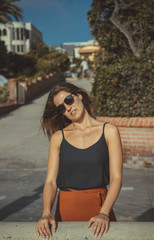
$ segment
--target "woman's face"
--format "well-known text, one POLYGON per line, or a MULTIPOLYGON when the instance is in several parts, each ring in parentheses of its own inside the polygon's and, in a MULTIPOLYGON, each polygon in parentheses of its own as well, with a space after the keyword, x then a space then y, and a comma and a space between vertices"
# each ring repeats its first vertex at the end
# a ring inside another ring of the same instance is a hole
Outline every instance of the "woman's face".
POLYGON ((62 91, 58 93, 54 98, 54 103, 56 106, 57 108, 60 104, 64 104, 66 110, 65 111, 63 114, 64 115, 69 119, 73 121, 73 120, 77 120, 81 117, 85 110, 84 106, 82 102, 82 95, 80 94, 76 95, 72 94, 72 96, 74 100, 74 102, 70 105, 69 105, 64 102, 65 98, 71 94, 70 92, 69 92, 62 91))

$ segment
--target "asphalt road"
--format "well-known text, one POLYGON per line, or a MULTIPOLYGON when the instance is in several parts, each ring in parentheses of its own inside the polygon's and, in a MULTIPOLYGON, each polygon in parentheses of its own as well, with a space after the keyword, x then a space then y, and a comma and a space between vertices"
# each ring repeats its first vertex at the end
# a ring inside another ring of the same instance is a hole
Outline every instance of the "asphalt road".
MULTIPOLYGON (((40 120, 47 97, 46 93, 30 103, 25 105, 6 115, 0 119, 0 201, 0 221, 36 221, 40 218, 42 211, 42 195, 43 185, 45 180, 49 145, 48 139, 44 136, 42 131, 40 128, 40 120)), ((154 221, 154 169, 139 169, 123 168, 123 184, 121 192, 114 206, 114 210, 118 220, 125 221, 154 221)), ((84 88, 90 92, 92 80, 72 80, 71 82, 84 88)))

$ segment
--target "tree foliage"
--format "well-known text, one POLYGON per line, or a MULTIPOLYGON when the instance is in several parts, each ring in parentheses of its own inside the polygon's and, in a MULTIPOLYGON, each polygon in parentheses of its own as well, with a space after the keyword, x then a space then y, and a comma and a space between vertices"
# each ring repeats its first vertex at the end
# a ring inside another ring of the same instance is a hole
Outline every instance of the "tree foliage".
POLYGON ((91 8, 87 14, 89 23, 91 28, 91 32, 95 37, 98 41, 101 46, 105 48, 108 52, 113 53, 120 57, 123 55, 127 55, 128 56, 133 55, 137 57, 151 54, 154 48, 154 42, 152 37, 153 31, 154 14, 153 13, 154 0, 97 0, 93 0, 91 8))
POLYGON ((41 58, 45 56, 49 53, 49 48, 46 44, 39 40, 37 41, 35 41, 32 45, 32 49, 29 53, 29 55, 31 55, 37 58, 41 58))
POLYGON ((9 74, 9 77, 17 77, 21 75, 31 76, 31 75, 35 74, 36 70, 36 59, 34 57, 25 55, 22 55, 10 52, 11 53, 8 53, 7 73, 9 74))
POLYGON ((20 19, 22 19, 22 12, 21 8, 20 8, 14 4, 16 2, 21 0, 0 0, 0 23, 6 23, 12 21, 12 17, 13 17, 18 21, 20 19))
POLYGON ((154 48, 153 33, 153 28, 154 16, 153 12, 154 0, 93 0, 91 8, 87 14, 90 26, 91 26, 91 32, 99 43, 101 47, 104 47, 106 51, 105 58, 100 51, 96 56, 95 67, 95 79, 92 91, 96 99, 96 105, 98 110, 98 114, 108 116, 134 117, 138 116, 147 117, 153 115, 152 109, 154 85, 153 82, 153 74, 152 69, 154 61, 152 57, 154 48))

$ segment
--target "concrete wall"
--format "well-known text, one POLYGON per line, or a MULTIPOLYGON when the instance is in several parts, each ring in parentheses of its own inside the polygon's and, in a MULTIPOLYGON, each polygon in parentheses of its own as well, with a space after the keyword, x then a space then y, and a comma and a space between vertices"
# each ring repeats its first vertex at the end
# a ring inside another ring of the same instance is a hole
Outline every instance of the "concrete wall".
MULTIPOLYGON (((110 228, 107 234, 104 234, 101 239, 108 240, 153 240, 154 238, 154 222, 145 223, 143 222, 111 222, 110 224, 110 228)), ((35 229, 36 223, 32 222, 29 223, 25 222, 20 223, 18 222, 0 222, 0 239, 7 240, 9 239, 14 240, 30 240, 43 239, 43 237, 38 237, 35 233, 35 229)), ((60 222, 59 221, 58 226, 56 233, 53 233, 53 236, 48 239, 59 240, 86 240, 97 239, 92 236, 92 226, 91 228, 87 228, 87 222, 60 222)))

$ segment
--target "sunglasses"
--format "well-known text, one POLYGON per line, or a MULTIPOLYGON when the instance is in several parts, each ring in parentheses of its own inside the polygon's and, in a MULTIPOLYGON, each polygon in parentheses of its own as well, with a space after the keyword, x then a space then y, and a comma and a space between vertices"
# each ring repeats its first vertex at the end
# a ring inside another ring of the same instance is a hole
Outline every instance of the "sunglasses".
MULTIPOLYGON (((64 103, 68 105, 72 105, 74 103, 74 99, 71 93, 70 95, 69 95, 64 99, 64 103)), ((64 104, 60 104, 57 108, 58 112, 62 114, 65 113, 66 109, 66 108, 64 104)))

